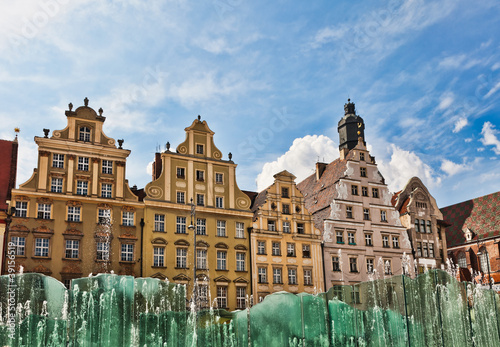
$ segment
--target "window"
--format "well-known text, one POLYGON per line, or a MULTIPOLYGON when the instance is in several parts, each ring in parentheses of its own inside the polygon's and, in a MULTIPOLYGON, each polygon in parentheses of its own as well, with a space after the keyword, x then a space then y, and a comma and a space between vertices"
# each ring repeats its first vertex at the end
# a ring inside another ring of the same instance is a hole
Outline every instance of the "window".
POLYGON ((227 252, 225 251, 217 251, 217 270, 226 270, 227 268, 227 252))
POLYGON ((390 260, 384 260, 384 263, 385 275, 392 275, 391 262, 390 260))
POLYGON ((304 275, 304 285, 312 285, 312 270, 308 269, 304 269, 303 273, 304 275))
POLYGON ((382 240, 383 246, 384 248, 388 248, 390 247, 389 240, 389 236, 387 235, 382 235, 382 240))
POLYGON ((177 167, 176 171, 177 177, 178 178, 184 179, 185 177, 185 168, 181 167, 177 167))
POLYGON ((177 248, 176 251, 176 268, 187 268, 187 249, 183 248, 177 248))
POLYGON ((415 230, 418 234, 420 232, 419 223, 419 219, 415 219, 415 230))
POLYGON ((186 217, 181 217, 177 216, 176 219, 176 233, 185 234, 186 232, 186 217))
MULTIPOLYGON (((26 240, 25 237, 21 237, 13 236, 12 238, 11 236, 11 241, 12 246, 14 249, 14 254, 20 256, 24 256, 25 254, 25 244, 26 240)), ((9 249, 10 247, 11 245, 9 245, 9 249)))
POLYGON ((357 258, 349 258, 350 273, 351 272, 358 272, 357 267, 357 258))
POLYGON ((216 204, 216 208, 224 208, 223 199, 223 197, 219 197, 218 195, 215 199, 216 204))
POLYGON ((356 244, 355 241, 355 233, 353 232, 348 232, 348 242, 350 245, 354 245, 356 244))
POLYGON ((258 270, 258 282, 261 283, 267 283, 267 269, 264 267, 259 267, 258 270))
POLYGON ((374 266, 374 259, 370 258, 367 258, 366 261, 366 267, 367 273, 371 274, 372 272, 373 274, 374 266))
POLYGON ((109 249, 110 244, 107 242, 97 242, 96 249, 96 259, 99 260, 109 260, 109 249))
POLYGON ((113 174, 113 161, 107 160, 102 160, 102 173, 105 174, 113 174))
POLYGON ((106 224, 110 223, 111 219, 111 211, 108 209, 99 209, 98 212, 98 216, 99 224, 106 224))
POLYGON ((204 154, 204 148, 203 144, 196 144, 196 153, 199 154, 204 154))
POLYGON ((89 128, 87 127, 80 127, 79 135, 79 139, 80 141, 89 142, 90 140, 90 136, 91 132, 89 128))
POLYGON ((289 198, 289 189, 286 187, 282 187, 281 190, 281 197, 284 198, 289 198))
POLYGON ((52 167, 57 168, 64 168, 64 154, 57 154, 55 153, 53 154, 52 167))
POLYGON ((237 254, 236 252, 236 271, 245 271, 245 253, 238 252, 237 254))
POLYGON ((275 231, 276 229, 275 225, 275 221, 273 220, 268 220, 268 230, 271 231, 275 231))
POLYGON ((126 211, 124 211, 122 217, 122 225, 127 226, 133 226, 134 224, 134 212, 126 211))
POLYGON ((304 224, 302 223, 297 223, 297 232, 298 234, 302 234, 306 233, 304 231, 304 224))
POLYGON ((372 235, 371 233, 366 233, 365 236, 365 245, 368 246, 373 246, 372 235))
POLYGON ((273 283, 276 284, 281 284, 282 282, 282 269, 280 268, 273 268, 273 283))
POLYGON ((287 256, 291 257, 295 257, 295 244, 293 243, 287 243, 287 256))
POLYGON ((351 219, 353 218, 352 207, 353 206, 346 206, 346 218, 351 218, 351 219))
POLYGON ((351 297, 354 304, 360 304, 360 287, 358 286, 353 286, 352 289, 351 297))
POLYGON ((218 220, 217 221, 217 236, 222 237, 226 237, 226 221, 218 220))
POLYGON ((429 243, 428 245, 429 249, 429 256, 430 258, 434 258, 435 254, 434 253, 434 245, 433 243, 429 243))
POLYGON ((343 286, 339 285, 334 285, 333 288, 333 296, 340 300, 343 300, 343 286))
POLYGON ((215 182, 218 184, 223 184, 223 173, 216 173, 215 176, 215 182))
POLYGON ((197 219, 197 227, 196 234, 199 235, 206 235, 206 219, 202 219, 201 218, 197 219))
POLYGON ((176 194, 176 199, 177 203, 185 203, 185 192, 177 191, 176 194))
POLYGON ((283 233, 290 233, 290 222, 286 221, 284 221, 283 224, 283 233))
POLYGON ((361 152, 360 154, 359 152, 360 161, 364 161, 365 159, 365 153, 361 152))
POLYGON ((81 195, 85 196, 88 195, 88 181, 82 181, 78 180, 77 183, 76 195, 81 195))
POLYGON ((368 188, 366 187, 362 187, 362 196, 363 196, 367 197, 368 195, 368 188))
POLYGON ((55 192, 60 193, 62 192, 63 183, 63 179, 61 178, 52 178, 51 181, 51 192, 55 192))
POLYGON ((417 255, 418 257, 422 257, 422 246, 421 242, 417 242, 417 255))
POLYGON ((460 252, 457 257, 458 266, 461 268, 467 268, 467 261, 466 256, 464 252, 460 252))
POLYGON ((332 259, 332 270, 335 271, 340 271, 340 261, 338 256, 333 256, 332 259))
POLYGON ((343 231, 336 231, 336 241, 338 244, 342 244, 344 243, 343 236, 343 231))
POLYGON ((379 198, 379 189, 377 188, 372 188, 372 197, 375 198, 379 198))
POLYGON ((421 233, 425 233, 426 232, 425 227, 425 220, 421 219, 423 220, 420 220, 420 231, 421 233))
POLYGON ((289 285, 296 285, 297 283, 297 270, 294 268, 290 269, 288 269, 288 281, 289 285))
POLYGON ((386 210, 385 212, 385 210, 381 210, 380 213, 380 218, 381 222, 387 222, 386 210))
POLYGON ((240 222, 236 222, 236 233, 235 238, 245 238, 244 229, 244 223, 240 222))
POLYGON ((303 244, 302 249, 302 254, 303 258, 310 258, 310 245, 306 244, 303 244))
POLYGON ((111 198, 112 196, 112 184, 103 183, 101 187, 101 197, 107 198, 111 198))
POLYGON ((204 195, 202 194, 197 194, 197 205, 200 206, 204 206, 204 195))
POLYGON ((426 258, 428 257, 428 254, 427 243, 425 242, 422 243, 423 251, 423 257, 426 258))
POLYGON ((79 240, 66 240, 65 257, 66 258, 77 259, 79 256, 79 240))
POLYGON ((361 167, 360 170, 360 176, 363 177, 367 177, 367 172, 365 167, 361 167))
POLYGON ((80 217, 81 207, 77 206, 78 207, 68 206, 68 211, 67 220, 69 221, 76 222, 80 222, 80 217))
POLYGON ((165 248, 163 247, 153 247, 153 266, 156 267, 164 267, 164 254, 165 248))
POLYGON ((392 240, 393 248, 399 248, 399 237, 395 236, 392 236, 392 240))
POLYGON ((164 232, 165 230, 165 215, 161 214, 155 214, 154 223, 154 231, 160 232, 164 232))
POLYGON ((199 181, 204 181, 204 171, 198 170, 196 170, 196 180, 199 181))
POLYGON ((49 239, 47 238, 36 238, 35 241, 35 256, 40 257, 48 257, 49 253, 49 239))
POLYGON ((199 249, 198 251, 197 249, 197 264, 196 268, 199 269, 203 270, 207 269, 207 250, 203 249, 199 249))
POLYGON ((432 233, 431 225, 431 221, 427 221, 426 224, 427 224, 427 228, 426 229, 427 233, 432 233))
POLYGON ((370 214, 369 209, 365 208, 363 210, 363 214, 364 220, 370 220, 370 214))
POLYGON ((358 195, 358 186, 354 185, 351 186, 351 191, 352 195, 358 195))
POLYGON ((15 204, 16 209, 15 214, 16 217, 27 217, 27 202, 21 201, 16 201, 16 206, 15 204))
POLYGON ((78 157, 78 162, 77 169, 80 171, 89 171, 89 158, 85 157, 78 157))
POLYGON ((122 244, 121 247, 121 261, 126 261, 130 262, 133 261, 134 255, 134 245, 132 244, 122 244))
POLYGON ((265 245, 265 241, 258 241, 257 244, 257 254, 262 254, 262 255, 266 254, 265 245))
POLYGON ((39 204, 38 207, 38 213, 37 218, 42 219, 50 219, 51 215, 51 204, 39 204))
POLYGON ((244 287, 238 287, 236 288, 237 300, 237 309, 244 309, 246 306, 246 288, 244 287))
POLYGON ((272 255, 275 256, 280 256, 281 254, 280 246, 280 242, 272 242, 272 255))
POLYGON ((290 205, 288 204, 282 204, 282 213, 285 214, 290 214, 290 205))
POLYGON ((227 287, 225 286, 217 286, 217 304, 218 308, 227 308, 227 287))

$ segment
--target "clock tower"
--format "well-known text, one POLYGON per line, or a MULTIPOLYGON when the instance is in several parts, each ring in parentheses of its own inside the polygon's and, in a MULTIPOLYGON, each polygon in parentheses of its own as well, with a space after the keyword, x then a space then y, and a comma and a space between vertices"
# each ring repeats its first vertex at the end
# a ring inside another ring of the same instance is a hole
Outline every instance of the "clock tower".
POLYGON ((364 128, 365 128, 363 119, 360 116, 356 115, 355 108, 355 104, 350 102, 350 98, 344 106, 345 116, 338 122, 339 142, 339 149, 341 152, 344 148, 348 151, 354 148, 358 143, 360 137, 366 147, 366 143, 364 137, 364 128))

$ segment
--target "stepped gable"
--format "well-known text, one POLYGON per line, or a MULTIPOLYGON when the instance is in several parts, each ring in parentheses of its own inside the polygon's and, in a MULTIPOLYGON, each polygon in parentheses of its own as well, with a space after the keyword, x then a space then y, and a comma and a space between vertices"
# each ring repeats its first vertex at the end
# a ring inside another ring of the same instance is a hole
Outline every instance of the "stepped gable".
POLYGON ((447 221, 451 224, 446 230, 446 239, 448 247, 452 247, 466 243, 466 240, 464 232, 467 228, 473 232, 476 236, 481 234, 481 238, 486 238, 496 236, 500 236, 500 191, 492 194, 466 201, 453 205, 445 207, 440 209, 443 215, 443 219, 447 221))

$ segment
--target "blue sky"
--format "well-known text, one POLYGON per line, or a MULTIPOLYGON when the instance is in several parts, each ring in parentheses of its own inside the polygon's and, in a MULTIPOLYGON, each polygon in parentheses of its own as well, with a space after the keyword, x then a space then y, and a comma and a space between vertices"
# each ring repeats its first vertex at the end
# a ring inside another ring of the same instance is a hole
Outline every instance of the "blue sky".
POLYGON ((91 107, 104 109, 106 135, 125 139, 124 147, 132 151, 127 167, 128 183, 142 187, 150 181, 148 167, 158 146, 164 147, 168 140, 174 148, 185 138, 184 129, 200 114, 215 133, 215 143, 226 157, 229 151, 238 165, 237 178, 240 189, 260 190, 272 183, 272 175, 286 168, 301 180, 312 173, 316 160, 329 162, 338 157, 337 123, 343 115, 343 105, 350 97, 365 122, 367 143, 392 191, 401 190, 411 176, 420 176, 441 207, 500 190, 500 2, 491 0, 473 2, 464 0, 318 1, 255 1, 237 0, 193 1, 173 0, 169 1, 25 0, 0 3, 0 121, 0 139, 12 139, 14 127, 21 127, 18 184, 28 179, 36 165, 36 148, 32 137, 43 136, 42 128, 61 129, 66 125, 64 111, 70 101, 78 108, 88 96, 91 107))

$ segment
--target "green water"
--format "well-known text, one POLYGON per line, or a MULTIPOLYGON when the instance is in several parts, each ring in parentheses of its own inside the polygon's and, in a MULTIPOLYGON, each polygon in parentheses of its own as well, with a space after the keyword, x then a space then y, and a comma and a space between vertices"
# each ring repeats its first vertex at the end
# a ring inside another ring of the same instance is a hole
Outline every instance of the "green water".
POLYGON ((73 280, 70 291, 55 279, 39 274, 28 274, 0 277, 0 346, 231 346, 450 346, 500 347, 499 298, 495 292, 481 289, 469 283, 458 282, 444 271, 432 270, 414 279, 400 276, 348 286, 338 286, 318 295, 277 293, 267 296, 264 301, 246 310, 231 312, 210 309, 199 311, 189 309, 185 287, 150 278, 137 278, 107 274, 73 280))

